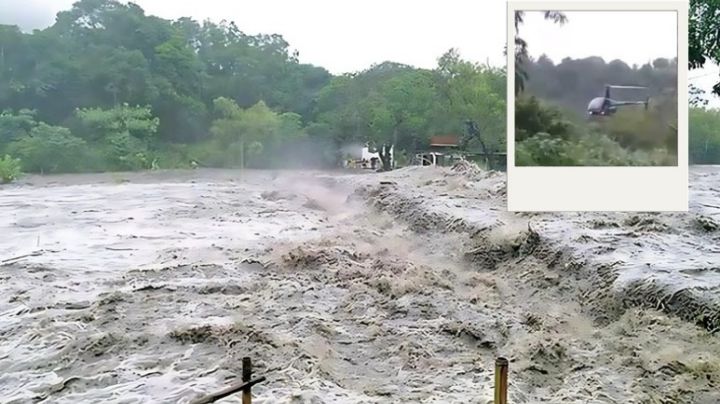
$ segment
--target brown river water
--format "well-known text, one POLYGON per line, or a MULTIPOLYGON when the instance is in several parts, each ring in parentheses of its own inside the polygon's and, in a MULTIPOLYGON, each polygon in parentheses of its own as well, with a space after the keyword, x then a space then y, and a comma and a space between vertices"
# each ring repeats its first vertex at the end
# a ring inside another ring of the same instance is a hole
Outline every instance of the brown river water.
MULTIPOLYGON (((510 358, 510 403, 720 403, 720 339, 717 335, 720 293, 720 261, 715 224, 720 212, 720 168, 706 167, 692 169, 690 214, 511 214, 504 211, 504 178, 499 174, 416 167, 383 174, 209 170, 29 177, 0 191, 0 403, 185 403, 239 380, 243 356, 252 357, 256 374, 268 380, 252 388, 255 403, 492 403, 494 360, 499 355, 510 358)), ((241 402, 238 394, 221 402, 241 402)))

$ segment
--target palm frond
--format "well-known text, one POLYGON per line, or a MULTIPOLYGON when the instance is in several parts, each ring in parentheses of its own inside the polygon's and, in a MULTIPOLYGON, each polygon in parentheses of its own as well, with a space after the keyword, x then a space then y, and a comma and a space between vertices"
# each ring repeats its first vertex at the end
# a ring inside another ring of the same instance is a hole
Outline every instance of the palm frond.
POLYGON ((545 11, 544 13, 544 17, 546 20, 550 20, 561 25, 565 24, 568 20, 565 14, 559 11, 545 11))

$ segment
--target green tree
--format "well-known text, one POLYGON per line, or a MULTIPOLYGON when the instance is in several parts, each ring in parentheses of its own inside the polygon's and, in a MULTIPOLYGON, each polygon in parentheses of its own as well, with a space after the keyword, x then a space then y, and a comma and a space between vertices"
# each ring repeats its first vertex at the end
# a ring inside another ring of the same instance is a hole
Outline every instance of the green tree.
POLYGON ((515 138, 516 142, 522 142, 540 133, 564 140, 567 140, 571 133, 572 129, 571 123, 565 120, 559 109, 544 105, 534 96, 524 96, 516 98, 515 115, 515 138))
POLYGON ((333 76, 322 67, 299 63, 299 56, 282 36, 274 34, 247 35, 231 22, 198 22, 186 17, 171 21, 146 14, 139 5, 113 0, 80 0, 58 14, 53 26, 27 34, 13 26, 0 26, 0 104, 10 112, 0 115, 0 149, 27 137, 40 121, 51 127, 66 127, 85 142, 85 169, 135 169, 151 167, 157 158, 162 166, 178 164, 192 157, 210 159, 212 164, 233 165, 232 159, 242 155, 241 166, 272 166, 286 161, 294 149, 301 150, 311 159, 333 162, 344 145, 369 142, 409 150, 425 146, 431 134, 462 132, 464 120, 472 119, 482 126, 482 133, 500 143, 503 130, 504 71, 465 62, 457 54, 450 57, 444 67, 428 70, 386 61, 357 73, 333 76), (235 110, 225 115, 216 100, 232 100, 235 110), (459 71, 456 76, 439 72, 451 64, 459 71))
POLYGON ((127 103, 110 109, 90 108, 77 110, 76 115, 81 124, 83 138, 87 140, 98 144, 106 161, 110 164, 111 168, 123 170, 133 170, 151 168, 153 159, 151 150, 154 143, 159 124, 159 119, 153 116, 150 107, 131 107, 127 103))
POLYGON ((494 151, 501 151, 505 149, 506 115, 506 88, 505 71, 462 60, 456 50, 450 50, 439 59, 437 74, 438 87, 443 101, 443 114, 446 120, 445 129, 456 133, 465 131, 464 124, 468 121, 473 122, 478 130, 482 139, 472 138, 468 135, 464 137, 464 146, 474 148, 480 147, 489 149, 482 152, 494 151))
POLYGON ((3 158, 0 158, 0 184, 4 184, 9 183, 15 180, 20 176, 21 172, 21 164, 20 160, 12 157, 6 154, 3 158))
POLYGON ((142 141, 151 142, 157 132, 159 124, 159 119, 153 116, 150 107, 132 107, 125 103, 120 106, 109 109, 92 108, 80 109, 76 111, 77 116, 85 126, 87 138, 93 140, 99 140, 110 134, 127 133, 142 141))
POLYGON ((368 100, 367 108, 370 114, 369 126, 372 143, 378 148, 384 169, 389 171, 392 167, 388 152, 392 148, 397 151, 399 147, 412 145, 416 139, 427 139, 428 114, 437 100, 437 92, 435 91, 432 72, 420 70, 414 71, 410 70, 396 75, 381 83, 368 100))
POLYGON ((86 144, 83 139, 73 136, 67 128, 48 125, 44 123, 40 123, 32 129, 30 135, 19 138, 7 146, 10 154, 19 158, 25 171, 29 172, 50 173, 71 172, 83 170, 83 160, 86 144))
MULTIPOLYGON (((524 68, 524 64, 529 58, 527 50, 528 42, 519 36, 519 26, 524 22, 525 12, 523 11, 516 11, 514 17, 515 34, 514 38, 515 50, 515 91, 516 95, 520 94, 523 91, 525 82, 528 78, 528 75, 524 68)), ((560 25, 567 23, 567 18, 564 13, 557 11, 544 11, 544 18, 560 25)))
POLYGON ((237 157, 236 161, 241 168, 246 166, 246 158, 260 156, 265 149, 274 147, 280 139, 281 129, 291 129, 296 122, 297 118, 291 114, 282 118, 275 113, 262 101, 245 110, 239 107, 235 101, 224 97, 220 97, 214 101, 215 111, 219 117, 212 122, 211 133, 221 146, 237 157))
MULTIPOLYGON (((698 69, 703 67, 708 61, 717 63, 720 62, 720 24, 720 1, 714 0, 690 0, 688 28, 688 59, 689 69, 698 69)), ((720 83, 713 85, 713 93, 720 94, 720 83)))
POLYGON ((29 135, 31 130, 37 125, 35 118, 35 111, 24 109, 15 114, 11 111, 4 111, 0 113, 0 150, 9 143, 22 137, 29 135))

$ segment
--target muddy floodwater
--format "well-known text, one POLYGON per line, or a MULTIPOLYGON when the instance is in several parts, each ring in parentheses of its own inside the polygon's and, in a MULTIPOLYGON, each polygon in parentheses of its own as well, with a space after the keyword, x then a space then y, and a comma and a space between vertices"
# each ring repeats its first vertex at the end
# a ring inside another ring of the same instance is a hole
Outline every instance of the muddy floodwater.
MULTIPOLYGON (((505 211, 504 176, 463 165, 452 169, 417 167, 386 173, 231 171, 210 170, 33 177, 0 188, 0 403, 186 403, 240 380, 242 357, 252 357, 255 374, 268 379, 253 388, 253 403, 492 403, 494 360, 500 355, 510 359, 510 403, 720 403, 720 294, 720 167, 691 169, 691 212, 680 214, 512 214, 505 211)), ((221 402, 241 402, 238 394, 221 402)))

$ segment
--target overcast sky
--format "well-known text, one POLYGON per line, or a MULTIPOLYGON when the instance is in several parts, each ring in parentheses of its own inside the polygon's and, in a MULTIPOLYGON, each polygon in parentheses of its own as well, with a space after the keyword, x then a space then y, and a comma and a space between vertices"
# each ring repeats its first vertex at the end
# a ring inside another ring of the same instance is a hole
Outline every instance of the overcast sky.
POLYGON ((529 43, 528 48, 530 55, 536 57, 546 53, 555 63, 566 57, 579 58, 593 56, 601 56, 608 62, 615 59, 620 59, 631 65, 636 64, 641 65, 661 57, 670 59, 677 56, 677 13, 670 11, 568 11, 563 13, 567 16, 567 22, 561 25, 545 20, 543 12, 529 11, 524 15, 524 22, 519 28, 520 35, 529 43))
MULTIPOLYGON (((187 16, 200 20, 232 20, 246 33, 279 33, 299 52, 301 61, 323 66, 333 73, 362 70, 374 63, 390 60, 420 67, 434 67, 439 56, 452 47, 458 48, 464 58, 500 66, 505 64, 503 53, 506 35, 506 0, 367 0, 361 1, 339 0, 266 0, 244 1, 214 0, 135 0, 147 13, 170 19, 187 16)), ((600 56, 608 61, 618 58, 627 62, 641 64, 657 57, 676 57, 676 39, 674 14, 666 12, 634 12, 644 14, 640 19, 625 12, 568 12, 569 23, 561 27, 543 20, 540 15, 529 15, 520 32, 530 44, 530 51, 534 56, 545 52, 555 61, 568 57, 600 56)), ((0 0, 0 23, 20 25, 23 29, 42 28, 53 23, 55 14, 59 11, 70 8, 75 0, 0 0)), ((690 72, 693 83, 709 89, 717 79, 717 66, 690 72)))
MULTIPOLYGON (((365 0, 361 1, 335 0, 256 0, 252 1, 200 0, 173 1, 165 0, 134 0, 148 13, 171 19, 189 15, 198 20, 210 19, 217 22, 223 19, 235 21, 239 28, 246 33, 278 33, 283 35, 293 48, 299 50, 301 61, 321 65, 333 73, 362 70, 374 63, 390 60, 422 67, 434 67, 439 56, 452 47, 457 47, 465 58, 483 62, 488 60, 495 65, 504 65, 505 59, 503 55, 506 7, 504 0, 483 1, 463 0, 365 0)), ((27 28, 43 27, 53 23, 56 12, 71 7, 73 0, 0 0, 0 23, 18 24, 27 28)))

